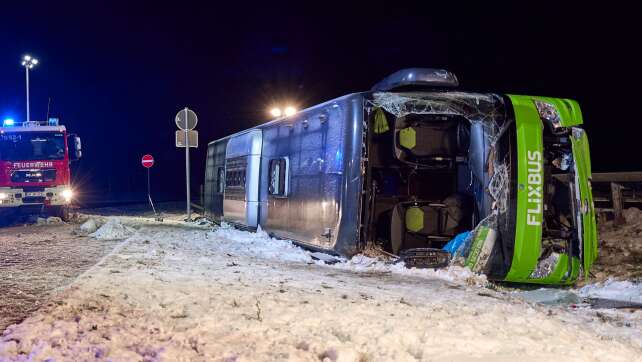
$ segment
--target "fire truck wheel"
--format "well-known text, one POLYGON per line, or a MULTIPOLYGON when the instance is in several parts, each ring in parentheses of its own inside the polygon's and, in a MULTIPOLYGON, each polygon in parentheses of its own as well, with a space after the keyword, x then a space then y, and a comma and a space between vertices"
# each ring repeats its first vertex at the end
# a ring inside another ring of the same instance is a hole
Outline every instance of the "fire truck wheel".
POLYGON ((59 206, 52 209, 52 213, 51 214, 60 218, 64 221, 66 222, 70 221, 71 217, 70 208, 67 206, 59 206))

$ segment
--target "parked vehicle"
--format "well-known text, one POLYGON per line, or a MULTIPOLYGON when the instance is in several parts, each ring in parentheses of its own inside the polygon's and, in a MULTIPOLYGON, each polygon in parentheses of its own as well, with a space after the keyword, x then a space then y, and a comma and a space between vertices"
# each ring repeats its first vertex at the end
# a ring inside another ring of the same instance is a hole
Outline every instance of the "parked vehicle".
POLYGON ((412 68, 394 73, 373 87, 371 91, 350 94, 209 143, 205 179, 205 209, 210 217, 247 228, 260 227, 275 236, 328 252, 350 256, 373 244, 405 259, 408 265, 428 260, 429 264, 444 265, 447 260, 440 249, 461 232, 472 231, 465 252, 466 264, 496 280, 551 284, 570 284, 576 280, 582 268, 585 276, 597 256, 597 236, 590 182, 591 168, 586 134, 580 127, 583 121, 578 103, 569 99, 459 91, 456 75, 444 70, 412 68))
POLYGON ((46 122, 33 122, 15 123, 11 120, 6 120, 0 128, 0 212, 5 218, 9 215, 19 212, 53 215, 58 216, 65 220, 69 219, 69 207, 74 197, 74 191, 71 184, 70 162, 81 158, 81 143, 80 138, 72 134, 68 134, 65 126, 59 125, 58 120, 53 118, 46 122))

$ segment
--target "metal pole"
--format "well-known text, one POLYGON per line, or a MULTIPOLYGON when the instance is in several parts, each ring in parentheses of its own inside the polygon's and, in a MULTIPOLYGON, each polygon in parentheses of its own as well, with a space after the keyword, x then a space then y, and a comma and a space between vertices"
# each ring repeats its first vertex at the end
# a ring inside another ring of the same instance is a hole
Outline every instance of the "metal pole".
POLYGON ((25 65, 26 75, 26 113, 27 111, 26 121, 29 122, 30 120, 30 116, 29 97, 29 65, 27 65, 26 67, 25 65))
POLYGON ((191 219, 191 208, 190 185, 190 170, 189 147, 189 137, 188 120, 188 109, 186 106, 184 110, 185 120, 185 145, 186 175, 186 191, 187 207, 186 205, 187 211, 187 220, 190 221, 191 219))
POLYGON ((150 177, 150 168, 147 168, 147 181, 148 199, 149 201, 155 216, 157 216, 157 215, 151 196, 150 177))

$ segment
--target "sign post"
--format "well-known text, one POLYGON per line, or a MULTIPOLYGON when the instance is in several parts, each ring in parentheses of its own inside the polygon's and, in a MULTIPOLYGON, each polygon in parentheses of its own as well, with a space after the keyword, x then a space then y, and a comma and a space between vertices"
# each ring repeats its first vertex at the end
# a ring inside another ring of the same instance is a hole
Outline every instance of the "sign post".
POLYGON ((183 131, 177 131, 176 147, 185 147, 185 159, 186 181, 186 202, 187 220, 191 221, 191 206, 190 183, 190 166, 189 147, 198 147, 198 140, 197 138, 198 134, 193 130, 196 126, 198 122, 198 119, 195 113, 186 107, 177 113, 175 118, 175 122, 178 128, 183 131), (180 143, 178 139, 184 137, 184 142, 180 143), (195 142, 190 141, 191 137, 195 142))
POLYGON ((147 169, 147 187, 148 199, 149 201, 155 216, 156 216, 158 220, 158 215, 155 209, 151 196, 150 172, 151 167, 154 165, 154 159, 152 155, 148 154, 147 154, 142 157, 141 162, 142 166, 147 169))

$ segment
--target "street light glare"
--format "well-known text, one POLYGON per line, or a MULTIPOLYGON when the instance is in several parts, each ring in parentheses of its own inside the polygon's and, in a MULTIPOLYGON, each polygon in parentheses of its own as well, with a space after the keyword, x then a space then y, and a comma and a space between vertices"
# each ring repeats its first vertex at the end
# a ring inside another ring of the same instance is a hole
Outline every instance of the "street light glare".
POLYGON ((23 60, 21 63, 22 66, 25 67, 26 89, 26 106, 27 110, 26 115, 26 121, 29 122, 30 120, 29 94, 29 70, 34 68, 39 62, 36 58, 27 54, 23 56, 23 60))
POLYGON ((23 61, 21 62, 22 66, 23 66, 29 69, 33 69, 34 66, 38 64, 39 64, 39 60, 29 55, 26 55, 23 57, 23 61))
POLYGON ((274 117, 280 117, 282 114, 281 108, 275 107, 270 110, 270 114, 274 117))
POLYGON ((290 116, 294 115, 297 111, 296 108, 292 106, 287 106, 289 107, 286 107, 284 112, 285 114, 285 116, 290 116))

